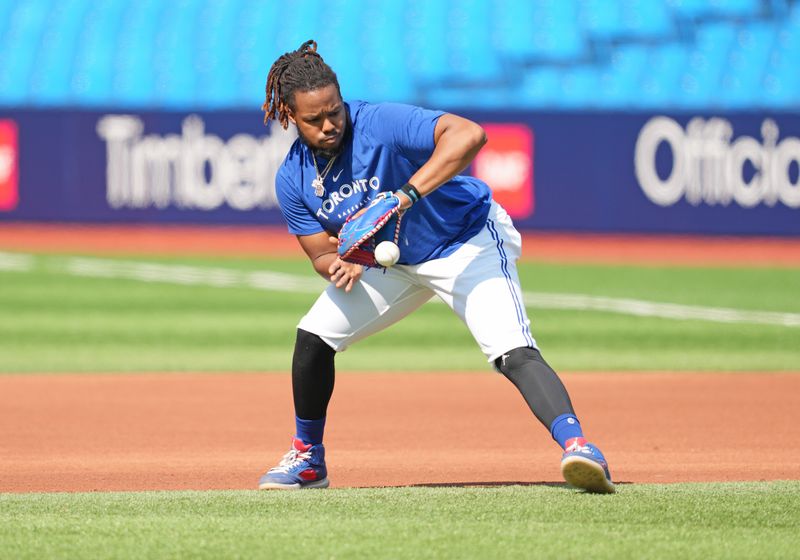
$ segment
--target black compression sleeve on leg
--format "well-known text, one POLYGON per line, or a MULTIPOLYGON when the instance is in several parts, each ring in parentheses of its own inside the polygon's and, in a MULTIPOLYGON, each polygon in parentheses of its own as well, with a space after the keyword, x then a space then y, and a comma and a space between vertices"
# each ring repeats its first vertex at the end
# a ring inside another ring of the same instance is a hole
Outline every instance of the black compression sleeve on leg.
POLYGON ((326 416, 327 407, 333 391, 335 378, 335 369, 334 365, 335 351, 318 336, 298 328, 292 367, 292 381, 295 412, 296 416, 303 419, 314 420, 326 416))
POLYGON ((496 368, 505 375, 515 385, 522 395, 533 413, 545 426, 549 430, 554 419, 563 414, 574 414, 574 410, 566 389, 554 370, 545 361, 538 350, 526 347, 522 347, 512 350, 495 361, 496 368))

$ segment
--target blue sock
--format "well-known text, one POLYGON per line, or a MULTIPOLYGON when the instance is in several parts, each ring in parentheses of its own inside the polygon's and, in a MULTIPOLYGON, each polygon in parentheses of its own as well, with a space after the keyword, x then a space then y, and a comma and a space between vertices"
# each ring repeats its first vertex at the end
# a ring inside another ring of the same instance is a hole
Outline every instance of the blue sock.
POLYGON ((550 427, 550 431, 553 438, 562 448, 566 448, 566 441, 573 438, 582 438, 583 434, 582 429, 578 420, 574 414, 562 414, 554 420, 550 427))
POLYGON ((296 437, 307 444, 317 445, 322 443, 326 417, 314 420, 307 420, 296 417, 296 437))

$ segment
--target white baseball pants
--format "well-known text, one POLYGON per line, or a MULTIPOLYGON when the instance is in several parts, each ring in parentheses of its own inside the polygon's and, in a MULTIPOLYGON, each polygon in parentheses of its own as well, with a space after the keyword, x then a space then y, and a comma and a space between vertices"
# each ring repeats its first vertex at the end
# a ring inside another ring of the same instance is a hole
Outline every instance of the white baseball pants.
POLYGON ((482 230, 449 256, 414 265, 396 265, 385 270, 375 268, 367 269, 349 293, 330 284, 297 326, 319 336, 336 351, 344 351, 352 344, 388 327, 414 311, 435 295, 448 305, 467 326, 489 362, 516 347, 536 347, 523 301, 515 262, 521 254, 521 237, 505 210, 493 201, 486 223, 482 230))

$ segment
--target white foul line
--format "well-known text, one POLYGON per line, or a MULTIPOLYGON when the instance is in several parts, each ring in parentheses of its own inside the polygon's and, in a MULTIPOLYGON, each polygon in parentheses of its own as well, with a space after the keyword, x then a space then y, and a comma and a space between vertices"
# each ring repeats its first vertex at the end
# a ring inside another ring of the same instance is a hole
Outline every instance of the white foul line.
POLYGON ((325 283, 321 278, 266 271, 249 272, 230 269, 128 261, 121 261, 87 258, 71 258, 66 261, 64 268, 69 274, 81 276, 130 279, 148 282, 160 282, 191 285, 202 285, 220 287, 247 287, 259 289, 307 293, 317 293, 324 289, 325 283))
POLYGON ((32 270, 35 264, 34 259, 32 255, 12 253, 0 252, 0 270, 13 271, 28 271, 32 270))
MULTIPOLYGON (((268 271, 251 272, 232 269, 91 258, 52 258, 47 267, 56 272, 65 272, 71 275, 101 278, 119 278, 138 281, 222 287, 244 287, 264 290, 303 293, 320 293, 327 283, 321 278, 268 271)), ((698 320, 727 323, 745 323, 796 327, 800 326, 800 313, 791 313, 743 310, 731 308, 694 306, 623 298, 615 298, 564 293, 522 292, 526 306, 542 309, 598 311, 645 317, 653 317, 684 320, 698 320)), ((0 270, 19 271, 33 270, 37 259, 32 255, 0 252, 0 270)))
POLYGON ((523 297, 527 306, 545 309, 562 309, 604 311, 631 315, 686 320, 700 320, 729 323, 748 323, 796 327, 800 325, 800 314, 775 312, 741 310, 732 308, 707 307, 655 302, 641 300, 570 294, 524 292, 523 297))

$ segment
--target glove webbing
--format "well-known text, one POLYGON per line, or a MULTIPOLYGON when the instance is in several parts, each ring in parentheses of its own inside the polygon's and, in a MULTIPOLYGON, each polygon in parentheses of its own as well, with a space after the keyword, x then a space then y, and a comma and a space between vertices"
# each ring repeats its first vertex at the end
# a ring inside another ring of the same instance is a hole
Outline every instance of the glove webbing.
MULTIPOLYGON (((385 268, 375 260, 374 252, 377 245, 375 238, 373 236, 364 244, 356 248, 348 255, 347 259, 351 262, 368 267, 385 268)), ((398 244, 402 214, 398 214, 397 221, 395 226, 392 240, 396 245, 398 244)))
POLYGON ((400 232, 401 222, 404 212, 400 211, 397 215, 397 220, 393 237, 392 241, 397 245, 399 245, 399 236, 400 232))

